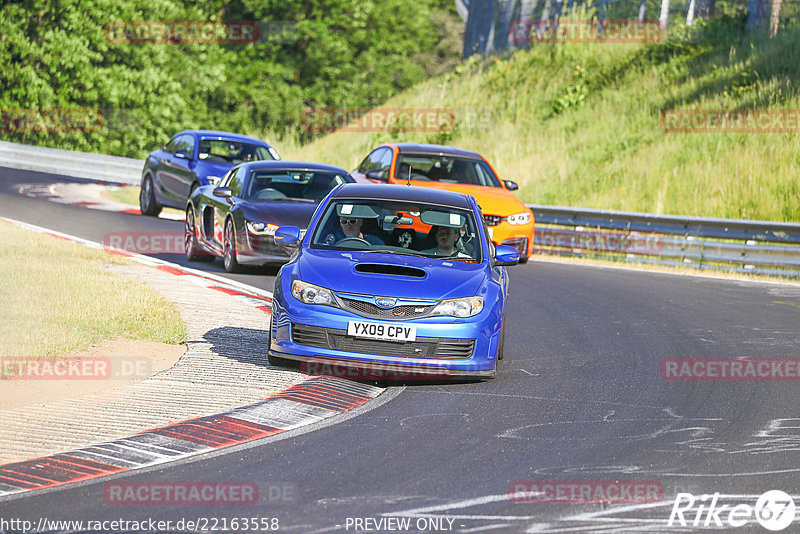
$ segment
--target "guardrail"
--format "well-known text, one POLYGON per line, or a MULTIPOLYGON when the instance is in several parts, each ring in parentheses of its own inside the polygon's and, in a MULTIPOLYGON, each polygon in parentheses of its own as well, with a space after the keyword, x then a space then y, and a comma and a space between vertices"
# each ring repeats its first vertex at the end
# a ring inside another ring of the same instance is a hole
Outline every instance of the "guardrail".
POLYGON ((100 181, 120 183, 128 185, 140 185, 144 161, 135 159, 98 154, 80 152, 0 141, 0 167, 6 167, 43 172, 66 176, 100 181))
POLYGON ((711 269, 785 276, 800 276, 800 224, 763 221, 656 215, 647 213, 629 212, 528 204, 536 220, 534 251, 538 253, 595 258, 667 265, 686 265, 702 269, 711 269))

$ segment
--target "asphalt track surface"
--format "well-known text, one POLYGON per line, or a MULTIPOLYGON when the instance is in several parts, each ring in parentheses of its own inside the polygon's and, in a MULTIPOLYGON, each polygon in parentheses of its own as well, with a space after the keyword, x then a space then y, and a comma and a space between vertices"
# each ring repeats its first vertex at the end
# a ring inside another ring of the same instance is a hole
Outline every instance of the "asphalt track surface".
MULTIPOLYGON (((247 481, 259 485, 260 501, 252 505, 120 506, 104 501, 105 479, 0 501, 0 518, 33 520, 170 520, 210 518, 221 532, 224 518, 277 518, 283 532, 388 532, 399 523, 359 523, 356 519, 408 519, 413 532, 680 532, 704 530, 705 514, 692 526, 700 502, 685 515, 688 526, 666 525, 676 493, 721 494, 718 504, 752 504, 766 490, 782 490, 800 500, 800 386, 797 381, 665 381, 658 372, 664 358, 800 358, 800 287, 534 261, 510 269, 511 286, 505 355, 497 379, 481 383, 419 385, 391 388, 380 399, 328 424, 150 470, 113 478, 113 482, 247 481), (519 481, 655 481, 663 487, 663 502, 640 504, 520 503, 508 498, 510 484, 519 481)), ((99 242, 108 231, 181 231, 183 223, 57 204, 17 195, 12 184, 63 181, 63 177, 0 168, 0 214, 99 242)), ((275 271, 258 271, 231 278, 271 290, 275 271)), ((768 532, 752 518, 736 532, 768 532)), ((194 264, 190 266, 224 273, 219 259, 212 265, 194 264)), ((188 265, 181 255, 162 255, 165 259, 188 265)), ((800 519, 785 531, 800 531, 800 519)), ((211 524, 193 530, 211 532, 211 524)))

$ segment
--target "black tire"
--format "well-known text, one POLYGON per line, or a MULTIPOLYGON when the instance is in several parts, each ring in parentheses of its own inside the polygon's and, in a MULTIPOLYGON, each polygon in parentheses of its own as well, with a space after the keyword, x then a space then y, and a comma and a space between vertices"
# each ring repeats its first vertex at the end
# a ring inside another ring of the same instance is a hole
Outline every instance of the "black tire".
POLYGON ((188 261, 199 261, 210 262, 214 260, 214 256, 206 253, 200 249, 197 243, 196 236, 194 213, 194 208, 190 205, 186 208, 185 227, 185 234, 184 238, 185 248, 185 254, 188 261))
POLYGON ((143 179, 139 197, 140 207, 140 211, 143 215, 157 217, 163 208, 157 203, 151 176, 148 175, 143 179))
POLYGON ((524 255, 520 255, 519 262, 520 264, 524 264, 528 262, 529 258, 529 257, 524 255))
POLYGON ((232 219, 228 219, 226 224, 223 242, 224 244, 224 267, 228 273, 237 273, 242 271, 241 265, 238 262, 236 248, 236 238, 232 219))
POLYGON ((498 346, 497 355, 496 359, 499 361, 503 359, 504 355, 504 351, 505 329, 505 320, 504 318, 501 328, 501 336, 500 341, 498 346))

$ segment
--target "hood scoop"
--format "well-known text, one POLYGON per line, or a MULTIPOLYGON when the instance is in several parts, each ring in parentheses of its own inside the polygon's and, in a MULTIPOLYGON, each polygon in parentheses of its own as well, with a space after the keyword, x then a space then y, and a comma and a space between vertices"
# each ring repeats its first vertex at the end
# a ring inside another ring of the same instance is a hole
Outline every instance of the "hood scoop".
POLYGON ((427 275, 424 270, 417 268, 399 265, 387 264, 363 263, 356 264, 355 270, 360 273, 379 274, 401 276, 405 276, 417 278, 423 278, 427 275))

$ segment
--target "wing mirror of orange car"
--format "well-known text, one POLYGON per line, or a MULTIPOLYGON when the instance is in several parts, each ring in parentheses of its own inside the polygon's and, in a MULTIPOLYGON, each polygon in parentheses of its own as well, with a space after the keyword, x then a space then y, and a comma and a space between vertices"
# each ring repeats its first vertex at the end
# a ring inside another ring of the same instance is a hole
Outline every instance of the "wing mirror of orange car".
POLYGON ((511 180, 504 180, 504 183, 506 187, 509 191, 514 191, 519 189, 519 187, 517 183, 511 180))
POLYGON ((365 176, 370 179, 375 180, 386 182, 388 181, 388 177, 385 171, 377 169, 373 169, 366 172, 365 176))

